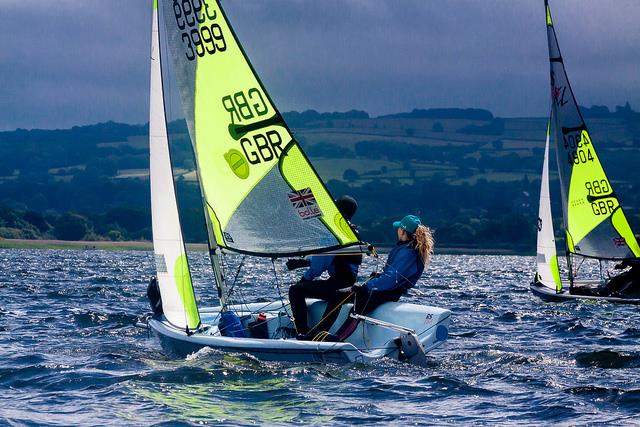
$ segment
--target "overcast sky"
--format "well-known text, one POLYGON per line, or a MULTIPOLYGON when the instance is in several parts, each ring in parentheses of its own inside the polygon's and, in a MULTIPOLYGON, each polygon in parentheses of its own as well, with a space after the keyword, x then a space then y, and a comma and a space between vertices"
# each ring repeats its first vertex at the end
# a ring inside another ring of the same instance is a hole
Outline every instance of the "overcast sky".
MULTIPOLYGON (((545 116, 548 109, 548 65, 543 0, 224 0, 225 11, 265 85, 281 111, 312 109, 327 111, 363 109, 374 115, 434 107, 484 107, 501 116, 545 116)), ((110 120, 131 123, 147 122, 151 0, 0 0, 0 130, 20 128, 61 128, 110 120)), ((551 3, 554 22, 570 79, 580 104, 613 106, 627 101, 640 110, 640 0, 559 0, 551 3)), ((179 108, 172 108, 173 119, 179 115, 179 108)))

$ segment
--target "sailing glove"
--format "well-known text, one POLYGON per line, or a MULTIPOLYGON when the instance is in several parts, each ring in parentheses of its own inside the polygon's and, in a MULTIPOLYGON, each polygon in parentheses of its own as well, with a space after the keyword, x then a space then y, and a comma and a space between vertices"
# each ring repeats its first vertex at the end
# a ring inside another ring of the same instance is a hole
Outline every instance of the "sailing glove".
POLYGON ((300 268, 302 268, 310 266, 310 262, 308 259, 302 258, 295 258, 291 259, 286 260, 286 266, 288 270, 292 270, 300 268))

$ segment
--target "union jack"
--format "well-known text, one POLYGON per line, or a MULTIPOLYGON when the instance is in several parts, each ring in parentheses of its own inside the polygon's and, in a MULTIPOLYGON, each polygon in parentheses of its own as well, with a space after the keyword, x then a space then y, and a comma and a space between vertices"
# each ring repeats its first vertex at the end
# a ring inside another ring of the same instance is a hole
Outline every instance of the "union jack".
POLYGON ((626 243, 626 241, 624 237, 617 237, 612 239, 615 245, 616 246, 621 247, 619 246, 624 246, 626 243))
POLYGON ((302 208, 310 206, 315 206, 317 202, 314 195, 309 187, 303 189, 288 193, 288 196, 292 204, 295 208, 302 208))

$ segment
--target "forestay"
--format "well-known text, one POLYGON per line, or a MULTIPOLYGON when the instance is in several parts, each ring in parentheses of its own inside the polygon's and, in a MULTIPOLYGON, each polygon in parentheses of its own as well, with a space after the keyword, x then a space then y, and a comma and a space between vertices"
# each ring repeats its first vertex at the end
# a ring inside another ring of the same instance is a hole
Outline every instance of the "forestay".
POLYGON ((157 3, 154 2, 151 49, 150 104, 149 133, 150 137, 150 175, 153 243, 157 277, 165 316, 170 323, 179 328, 193 330, 199 327, 200 319, 195 299, 178 213, 170 157, 165 118, 159 42, 157 3))
POLYGON ((562 287, 556 251, 554 232, 549 189, 549 151, 550 121, 547 132, 541 181, 539 211, 537 227, 538 232, 537 237, 537 278, 539 282, 550 288, 560 291, 562 287))
POLYGON ((173 59, 175 76, 179 83, 185 116, 194 149, 211 243, 224 248, 254 255, 273 256, 321 252, 359 244, 358 239, 338 210, 331 196, 304 154, 256 74, 227 20, 219 3, 213 0, 162 0, 169 44, 173 59))
POLYGON ((570 253, 605 259, 631 258, 640 256, 640 249, 610 182, 607 177, 594 147, 593 142, 579 109, 567 77, 557 40, 547 0, 545 0, 551 79, 552 114, 555 131, 556 151, 562 193, 564 226, 566 231, 567 248, 570 253))

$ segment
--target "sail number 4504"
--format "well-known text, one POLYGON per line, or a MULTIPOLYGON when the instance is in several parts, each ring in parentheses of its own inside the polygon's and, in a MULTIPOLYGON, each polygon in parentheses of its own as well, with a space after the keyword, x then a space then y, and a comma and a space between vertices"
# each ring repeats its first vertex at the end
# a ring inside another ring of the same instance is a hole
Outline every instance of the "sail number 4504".
POLYGON ((227 47, 221 27, 216 22, 209 25, 205 24, 206 20, 211 21, 217 19, 217 11, 209 6, 206 0, 173 0, 173 7, 174 14, 178 28, 183 31, 181 37, 186 51, 185 55, 189 61, 195 60, 196 56, 202 57, 208 54, 225 51, 227 47))
POLYGON ((577 165, 581 163, 586 163, 589 161, 593 162, 594 158, 593 154, 590 148, 589 149, 590 142, 588 137, 582 137, 580 133, 572 133, 564 136, 564 147, 567 151, 567 158, 568 164, 573 165, 571 164, 577 165))

